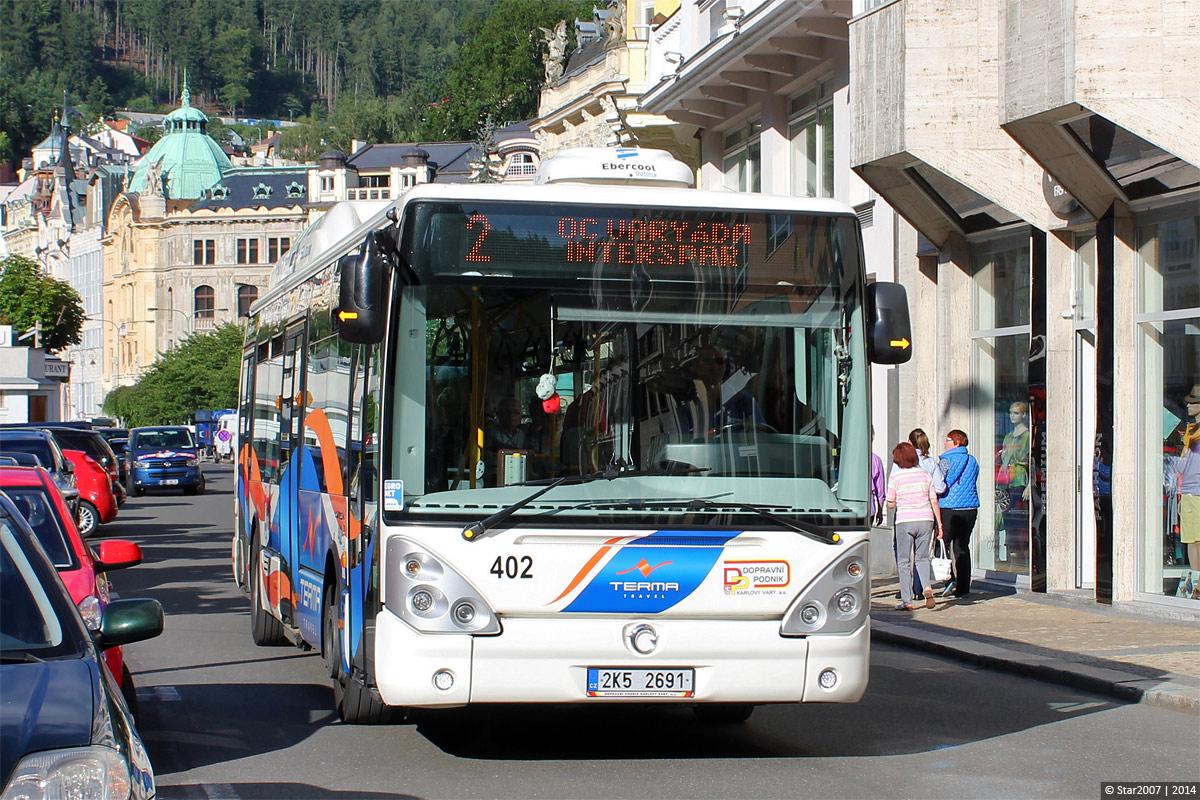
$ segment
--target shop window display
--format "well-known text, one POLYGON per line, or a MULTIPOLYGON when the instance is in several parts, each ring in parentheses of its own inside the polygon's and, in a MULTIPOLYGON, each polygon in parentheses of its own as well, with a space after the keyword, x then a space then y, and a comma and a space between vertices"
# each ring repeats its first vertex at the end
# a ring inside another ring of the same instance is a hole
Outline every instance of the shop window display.
POLYGON ((1141 462, 1141 590, 1147 593, 1200 602, 1200 259, 1197 254, 1197 217, 1189 216, 1168 217, 1138 227, 1138 250, 1141 281, 1138 321, 1140 374, 1144 379, 1142 391, 1141 439, 1144 443, 1141 462))
POLYGON ((976 244, 972 248, 973 295, 972 370, 974 389, 972 404, 972 452, 982 466, 979 483, 981 503, 976 540, 978 566, 984 569, 1028 575, 1030 560, 1029 515, 1030 487, 1029 461, 1031 443, 1028 372, 1029 347, 1030 253, 1028 232, 1024 232, 976 244))

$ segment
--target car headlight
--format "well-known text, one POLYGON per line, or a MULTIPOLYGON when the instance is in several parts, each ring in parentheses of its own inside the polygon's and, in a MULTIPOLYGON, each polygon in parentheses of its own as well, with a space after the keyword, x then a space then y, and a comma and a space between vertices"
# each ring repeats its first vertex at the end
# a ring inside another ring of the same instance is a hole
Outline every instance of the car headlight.
POLYGON ((870 594, 868 544, 863 542, 851 548, 840 558, 828 567, 803 589, 784 615, 780 633, 785 636, 806 636, 816 634, 850 633, 862 626, 868 614, 870 594))
POLYGON ((190 467, 193 466, 198 466, 199 462, 198 458, 193 458, 186 459, 186 465, 190 467))
POLYGON ((93 746, 52 750, 31 754, 22 759, 15 769, 3 795, 3 800, 18 800, 22 798, 88 798, 92 800, 125 800, 131 796, 133 787, 128 764, 119 752, 107 747, 93 746))
POLYGON ((149 461, 141 460, 135 460, 134 463, 134 467, 140 469, 146 469, 151 466, 149 461))
POLYGON ((102 611, 100 599, 95 595, 88 595, 82 599, 77 603, 77 607, 88 629, 94 632, 100 630, 102 617, 102 611))
POLYGON ((469 582, 437 557, 412 541, 398 537, 388 539, 385 557, 386 573, 385 604, 390 610, 417 630, 426 633, 498 634, 502 630, 497 616, 469 582))

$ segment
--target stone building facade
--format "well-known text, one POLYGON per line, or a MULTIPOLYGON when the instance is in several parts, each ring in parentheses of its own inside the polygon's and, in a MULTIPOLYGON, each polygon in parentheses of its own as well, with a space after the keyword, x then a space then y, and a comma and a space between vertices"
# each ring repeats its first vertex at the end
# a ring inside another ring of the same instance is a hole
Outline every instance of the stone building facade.
POLYGON ((984 502, 974 540, 977 569, 999 581, 1108 602, 1149 601, 1160 607, 1196 608, 1196 599, 1177 597, 1179 583, 1200 569, 1200 518, 1186 514, 1200 496, 1200 340, 1200 263, 1197 256, 1200 201, 1200 145, 1192 132, 1200 116, 1200 87, 1189 75, 1200 60, 1200 6, 1181 0, 1137 4, 1089 0, 1067 5, 1039 0, 991 0, 947 5, 926 0, 895 0, 864 9, 850 23, 854 167, 921 235, 917 256, 902 263, 901 272, 927 343, 899 373, 927 390, 900 396, 899 415, 969 431, 972 451, 984 468, 979 483, 984 502), (1010 470, 1015 443, 1021 471, 1010 470))
POLYGON ((883 455, 914 426, 924 427, 938 451, 947 430, 962 429, 980 466, 982 506, 971 542, 976 576, 1095 603, 1130 602, 1168 614, 1194 612, 1196 598, 1177 596, 1180 585, 1200 579, 1197 503, 1200 499, 1200 147, 1190 131, 1200 117, 1200 86, 1185 74, 1200 61, 1200 6, 1181 0, 1136 4, 1089 0, 1065 6, 1040 0, 982 0, 948 5, 927 0, 707 0, 653 5, 647 0, 632 13, 655 12, 648 27, 644 74, 607 56, 548 85, 536 129, 548 145, 620 143, 626 114, 605 120, 593 86, 639 95, 622 101, 664 127, 656 142, 697 166, 700 188, 834 197, 854 206, 862 224, 869 273, 905 284, 914 319, 913 360, 897 368, 873 367, 875 451, 883 455))

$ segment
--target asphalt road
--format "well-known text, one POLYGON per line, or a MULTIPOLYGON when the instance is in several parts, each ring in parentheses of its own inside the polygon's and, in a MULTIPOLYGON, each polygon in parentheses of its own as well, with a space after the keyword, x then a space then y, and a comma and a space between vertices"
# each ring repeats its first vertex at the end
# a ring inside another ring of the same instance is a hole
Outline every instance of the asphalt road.
POLYGON ((386 727, 345 726, 338 721, 319 655, 290 648, 257 648, 250 641, 248 602, 232 582, 228 560, 232 520, 231 468, 208 465, 208 492, 200 497, 161 495, 132 499, 96 538, 130 538, 144 547, 145 564, 110 576, 121 597, 155 596, 168 612, 163 636, 125 649, 139 688, 142 732, 153 759, 161 798, 281 798, 812 798, 1004 797, 1019 798, 1099 798, 1102 780, 1200 780, 1197 721, 1193 715, 1141 706, 880 644, 873 648, 871 686, 858 705, 763 706, 743 725, 701 725, 682 707, 506 707, 425 714, 414 722, 386 727))

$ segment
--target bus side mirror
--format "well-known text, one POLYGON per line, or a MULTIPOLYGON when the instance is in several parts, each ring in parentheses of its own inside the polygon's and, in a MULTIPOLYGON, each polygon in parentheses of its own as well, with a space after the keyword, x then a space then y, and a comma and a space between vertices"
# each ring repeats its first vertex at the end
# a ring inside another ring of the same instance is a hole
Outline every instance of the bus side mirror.
POLYGON ((911 357, 911 327, 906 292, 901 284, 890 282, 876 282, 867 286, 866 298, 868 358, 873 363, 894 365, 908 362, 911 357))
POLYGON ((368 235, 359 253, 343 256, 339 261, 340 272, 339 301, 337 316, 341 338, 351 343, 376 344, 382 341, 386 325, 387 288, 392 270, 392 259, 389 252, 390 244, 388 237, 382 231, 374 231, 368 235))

